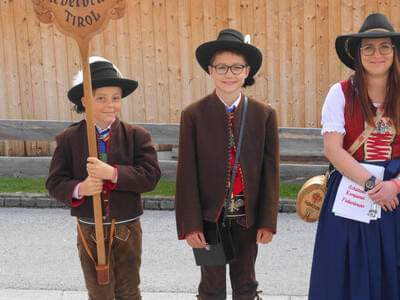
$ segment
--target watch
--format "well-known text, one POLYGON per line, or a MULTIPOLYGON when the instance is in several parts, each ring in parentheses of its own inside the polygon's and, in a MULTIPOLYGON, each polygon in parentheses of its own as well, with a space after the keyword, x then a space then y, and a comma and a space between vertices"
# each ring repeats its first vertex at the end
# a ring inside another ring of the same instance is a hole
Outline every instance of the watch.
POLYGON ((367 192, 371 190, 375 187, 375 183, 376 177, 374 176, 372 176, 365 182, 364 191, 367 192))

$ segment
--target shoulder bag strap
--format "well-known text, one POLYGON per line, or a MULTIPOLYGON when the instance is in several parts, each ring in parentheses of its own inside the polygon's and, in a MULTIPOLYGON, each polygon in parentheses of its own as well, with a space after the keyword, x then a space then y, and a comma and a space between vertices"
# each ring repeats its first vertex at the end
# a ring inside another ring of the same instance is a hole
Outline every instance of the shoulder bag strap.
POLYGON ((370 135, 378 125, 383 115, 383 105, 382 105, 377 109, 377 113, 375 121, 375 127, 374 127, 368 125, 362 133, 358 137, 349 148, 349 149, 346 151, 352 155, 357 151, 362 144, 364 144, 370 135))
POLYGON ((230 183, 228 194, 226 200, 224 207, 224 215, 222 223, 224 226, 227 210, 231 196, 237 172, 237 168, 240 152, 242 142, 244 127, 246 117, 247 113, 247 110, 248 100, 246 95, 244 98, 244 107, 242 113, 241 123, 240 126, 239 137, 237 146, 236 151, 234 164, 232 169, 232 173, 230 183))

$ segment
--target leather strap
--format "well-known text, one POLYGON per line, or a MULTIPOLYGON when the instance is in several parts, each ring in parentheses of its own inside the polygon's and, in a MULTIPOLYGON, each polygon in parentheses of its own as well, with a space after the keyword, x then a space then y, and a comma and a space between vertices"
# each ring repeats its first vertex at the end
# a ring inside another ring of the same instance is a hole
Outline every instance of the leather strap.
MULTIPOLYGON (((85 238, 83 234, 79 220, 80 219, 77 219, 78 229, 78 231, 85 249, 88 255, 93 262, 96 268, 98 266, 94 258, 92 253, 89 248, 85 238)), ((112 219, 111 227, 110 231, 109 244, 108 258, 106 264, 107 265, 109 265, 110 261, 111 249, 114 233, 115 227, 115 219, 112 219)))
POLYGON ((372 133, 378 125, 383 115, 383 106, 382 104, 379 108, 378 106, 375 122, 375 127, 368 125, 367 126, 363 132, 357 138, 349 148, 349 149, 346 151, 352 155, 358 150, 361 145, 365 143, 368 138, 372 133))
POLYGON ((228 207, 233 189, 234 184, 237 172, 237 167, 239 158, 243 135, 245 121, 247 113, 247 110, 248 100, 247 96, 244 96, 244 107, 242 113, 238 143, 236 149, 235 159, 234 164, 232 169, 232 173, 230 183, 228 194, 226 200, 224 207, 224 215, 222 223, 224 226, 228 207))

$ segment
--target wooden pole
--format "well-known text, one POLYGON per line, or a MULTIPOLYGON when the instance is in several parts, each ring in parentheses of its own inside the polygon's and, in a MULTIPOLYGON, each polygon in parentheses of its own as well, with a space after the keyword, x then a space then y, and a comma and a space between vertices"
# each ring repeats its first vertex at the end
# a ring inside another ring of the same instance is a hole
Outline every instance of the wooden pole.
MULTIPOLYGON (((98 156, 93 111, 93 106, 92 87, 89 60, 89 42, 78 43, 80 52, 83 74, 83 78, 84 96, 86 100, 86 125, 88 142, 89 154, 90 157, 96 157, 98 156)), ((95 231, 97 251, 98 265, 102 266, 106 264, 103 224, 102 217, 102 206, 100 194, 93 195, 93 203, 95 226, 95 231)))
MULTIPOLYGON (((32 0, 34 11, 41 22, 49 24, 54 23, 60 31, 76 40, 80 51, 81 61, 83 73, 83 79, 84 95, 86 102, 86 122, 89 156, 94 157, 98 156, 94 123, 91 75, 89 61, 89 42, 92 37, 104 29, 110 19, 117 19, 122 17, 124 13, 126 5, 125 0, 106 0, 94 2, 87 2, 86 5, 78 5, 72 1, 66 1, 62 2, 43 0, 32 0)), ((103 222, 102 215, 102 206, 100 194, 93 196, 93 203, 97 252, 97 280, 99 284, 104 285, 109 283, 108 271, 108 265, 105 252, 103 222)))

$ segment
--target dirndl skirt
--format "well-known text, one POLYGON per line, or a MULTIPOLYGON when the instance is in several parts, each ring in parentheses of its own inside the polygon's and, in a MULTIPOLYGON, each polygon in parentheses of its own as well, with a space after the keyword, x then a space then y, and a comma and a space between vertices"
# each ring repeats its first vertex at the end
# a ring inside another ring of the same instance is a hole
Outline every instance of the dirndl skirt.
MULTIPOLYGON (((335 171, 330 178, 326 197, 321 210, 317 231, 312 264, 309 293, 309 300, 400 300, 400 208, 398 207, 392 212, 386 212, 382 210, 381 218, 368 224, 336 216, 331 211, 342 176, 339 172, 335 171)), ((374 163, 372 164, 385 166, 384 181, 394 177, 400 172, 400 159, 374 163)))

